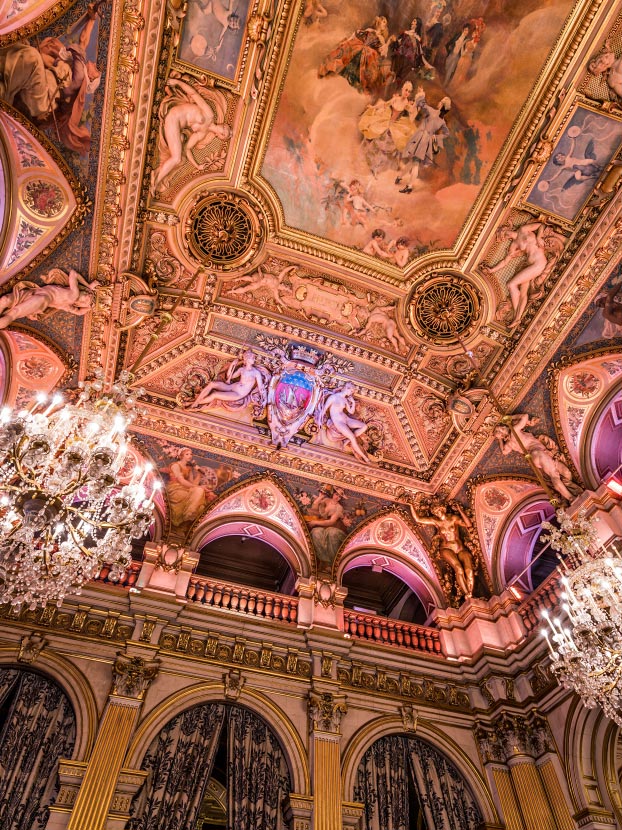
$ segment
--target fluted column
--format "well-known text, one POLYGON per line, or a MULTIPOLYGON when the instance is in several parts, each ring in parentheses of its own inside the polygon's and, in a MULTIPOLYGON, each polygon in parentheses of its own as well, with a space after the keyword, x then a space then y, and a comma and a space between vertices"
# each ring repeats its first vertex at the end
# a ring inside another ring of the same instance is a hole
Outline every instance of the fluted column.
POLYGON ((111 807, 129 742, 139 716, 145 692, 158 671, 159 661, 147 659, 139 654, 120 654, 114 662, 112 688, 100 724, 94 747, 84 773, 82 781, 69 821, 68 830, 104 830, 111 807))
POLYGON ((347 709, 345 696, 313 688, 309 693, 308 704, 314 796, 313 823, 314 830, 342 830, 341 774, 340 769, 340 722, 347 709))
POLYGON ((518 802, 521 806, 524 822, 525 830, 558 830, 544 787, 537 768, 534 759, 526 755, 516 755, 508 760, 508 766, 518 802))

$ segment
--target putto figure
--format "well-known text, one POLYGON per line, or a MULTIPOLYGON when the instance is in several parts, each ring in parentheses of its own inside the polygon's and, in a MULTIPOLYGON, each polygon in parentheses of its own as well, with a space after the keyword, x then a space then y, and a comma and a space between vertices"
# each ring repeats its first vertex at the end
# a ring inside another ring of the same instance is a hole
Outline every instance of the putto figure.
POLYGON ((455 509, 450 510, 448 506, 440 503, 433 504, 426 513, 412 503, 410 505, 413 516, 418 523, 435 527, 439 556, 451 566, 455 575, 456 583, 462 595, 467 599, 472 598, 474 587, 474 566, 473 557, 463 537, 472 528, 472 523, 459 504, 455 502, 455 509))
POLYGON ((263 373, 256 365, 256 355, 250 350, 246 350, 241 359, 237 358, 231 362, 227 370, 225 380, 214 380, 209 382, 189 405, 188 409, 207 409, 212 406, 220 403, 232 406, 244 406, 250 396, 256 389, 264 405, 266 397, 266 385, 263 373))
POLYGON ((545 434, 535 435, 525 429, 539 423, 539 418, 533 417, 528 414, 518 414, 510 416, 513 429, 506 423, 498 424, 494 430, 494 435, 504 456, 514 452, 524 455, 528 453, 533 465, 552 486, 561 497, 569 502, 580 492, 580 488, 572 481, 572 473, 567 465, 557 444, 545 434))
POLYGON ((20 281, 15 284, 11 292, 0 298, 0 329, 5 329, 16 320, 23 317, 36 320, 56 311, 64 311, 79 316, 85 316, 91 309, 95 290, 99 285, 98 281, 88 282, 72 268, 68 274, 60 269, 53 269, 40 278, 46 283, 42 286, 30 281, 20 281))

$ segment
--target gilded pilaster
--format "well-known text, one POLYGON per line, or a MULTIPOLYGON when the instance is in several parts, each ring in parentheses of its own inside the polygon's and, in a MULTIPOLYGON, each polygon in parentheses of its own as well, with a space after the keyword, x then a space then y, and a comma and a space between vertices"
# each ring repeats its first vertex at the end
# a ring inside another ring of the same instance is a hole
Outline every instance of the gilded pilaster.
POLYGON ((309 725, 310 729, 314 795, 313 830, 342 830, 343 825, 342 814, 340 761, 340 743, 341 735, 339 729, 340 722, 347 709, 345 696, 326 691, 311 690, 309 694, 308 703, 309 725))
POLYGON ((551 810, 543 784, 533 759, 527 756, 520 755, 508 760, 508 766, 518 802, 521 806, 525 830, 557 830, 555 819, 551 810))
POLYGON ((146 659, 135 654, 119 654, 113 666, 113 678, 111 691, 100 724, 98 734, 75 801, 67 830, 104 830, 110 811, 117 812, 118 805, 112 804, 129 742, 139 716, 145 692, 158 671, 159 661, 146 659))
POLYGON ((557 827, 561 830, 575 830, 575 824, 571 816, 570 812, 559 778, 554 762, 550 757, 539 760, 537 766, 544 785, 547 798, 555 817, 557 827))
POLYGON ((507 768, 494 765, 492 768, 492 776, 494 784, 497 790, 502 811, 505 821, 506 830, 524 830, 524 826, 520 810, 512 783, 509 770, 507 768))

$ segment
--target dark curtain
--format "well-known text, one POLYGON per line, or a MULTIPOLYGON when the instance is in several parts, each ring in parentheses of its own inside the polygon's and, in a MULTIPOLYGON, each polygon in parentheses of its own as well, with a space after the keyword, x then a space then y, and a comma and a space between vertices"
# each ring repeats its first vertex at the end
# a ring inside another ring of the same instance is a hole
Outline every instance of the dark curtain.
POLYGON ((416 825, 416 814, 420 808, 426 825, 431 830, 475 830, 483 821, 482 815, 466 783, 454 765, 441 753, 429 744, 417 738, 396 735, 379 739, 365 752, 358 769, 356 799, 365 804, 365 830, 413 830, 423 822, 421 814, 416 825), (411 793, 414 789, 413 797, 409 796, 409 772, 411 793))
POLYGON ((405 751, 403 740, 400 736, 388 736, 376 741, 364 755, 358 770, 358 783, 356 799, 365 804, 367 830, 410 830, 409 821, 408 786, 406 774, 405 751))
POLYGON ((209 780, 223 725, 225 709, 222 704, 210 703, 187 710, 171 720, 153 741, 143 761, 142 769, 149 771, 149 775, 133 802, 132 812, 137 816, 129 821, 128 827, 132 830, 195 830, 198 816, 206 786, 209 780))
POLYGON ((49 806, 55 794, 57 781, 56 772, 58 760, 62 757, 70 757, 75 741, 75 717, 70 703, 61 689, 48 679, 32 672, 12 669, 0 669, 0 704, 3 708, 3 718, 0 731, 0 827, 4 830, 38 830, 46 825, 49 812, 49 806))
POLYGON ((279 830, 283 825, 281 815, 281 803, 290 790, 289 773, 280 745, 268 725, 250 711, 239 707, 230 707, 229 714, 227 785, 229 802, 228 817, 228 830, 279 830))
POLYGON ((454 765, 432 746, 415 738, 409 738, 407 742, 408 759, 420 800, 428 825, 436 830, 474 830, 483 820, 480 811, 464 780, 454 765))

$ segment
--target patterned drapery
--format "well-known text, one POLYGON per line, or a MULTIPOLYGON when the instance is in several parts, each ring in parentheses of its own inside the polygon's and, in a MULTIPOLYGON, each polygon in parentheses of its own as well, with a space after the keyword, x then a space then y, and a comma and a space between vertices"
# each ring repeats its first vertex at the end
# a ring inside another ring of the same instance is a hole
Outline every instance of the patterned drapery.
POLYGON ((279 830, 283 827, 281 815, 281 803, 290 790, 289 776, 286 763, 278 741, 267 724, 251 712, 239 707, 231 707, 229 711, 228 756, 228 830, 279 830))
POLYGON ((127 825, 134 830, 195 830, 198 816, 205 789, 210 776, 224 721, 225 708, 222 704, 210 703, 187 710, 171 720, 153 741, 142 764, 142 768, 150 772, 145 784, 135 799, 132 811, 138 815, 127 825))
POLYGON ((382 738, 373 744, 363 758, 358 770, 358 790, 357 799, 365 804, 367 830, 409 830, 408 795, 404 743, 400 736, 395 735, 382 738))
MULTIPOLYGON (((355 798, 365 804, 365 830, 414 830, 416 817, 408 815, 413 799, 409 798, 408 772, 428 830, 475 830, 483 821, 480 810, 463 778, 454 765, 441 753, 425 741, 412 737, 396 735, 379 739, 365 752, 358 769, 358 779, 355 798)), ((420 814, 419 825, 423 822, 420 814)))
POLYGON ((407 741, 407 752, 411 770, 428 826, 438 830, 473 830, 483 822, 481 813, 462 776, 451 762, 441 753, 426 742, 410 737, 407 741))
POLYGON ((56 768, 59 758, 71 756, 75 740, 75 717, 70 703, 61 689, 48 679, 32 672, 1 668, 0 673, 0 703, 6 707, 0 731, 0 826, 5 830, 39 830, 46 825, 50 805, 56 790, 56 768))

